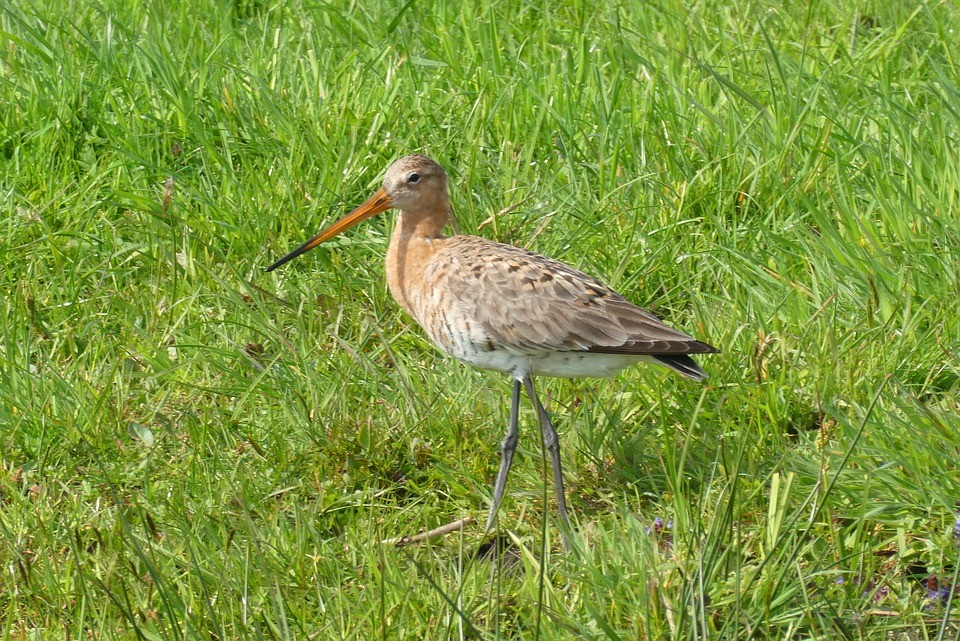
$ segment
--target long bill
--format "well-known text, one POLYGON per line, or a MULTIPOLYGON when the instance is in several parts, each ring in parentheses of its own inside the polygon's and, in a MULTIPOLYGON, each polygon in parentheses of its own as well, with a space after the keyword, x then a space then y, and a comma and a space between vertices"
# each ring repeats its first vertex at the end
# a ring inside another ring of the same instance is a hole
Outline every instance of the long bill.
POLYGON ((338 221, 322 231, 277 261, 266 269, 267 273, 279 267, 357 224, 391 207, 392 201, 385 189, 381 188, 361 205, 338 221))

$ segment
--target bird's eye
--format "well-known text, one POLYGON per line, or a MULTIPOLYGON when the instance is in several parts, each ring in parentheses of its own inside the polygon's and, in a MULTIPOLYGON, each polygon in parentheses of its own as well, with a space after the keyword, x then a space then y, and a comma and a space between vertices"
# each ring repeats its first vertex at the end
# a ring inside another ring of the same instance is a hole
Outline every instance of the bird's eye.
POLYGON ((420 181, 421 177, 419 173, 413 172, 408 177, 408 183, 414 184, 420 181))

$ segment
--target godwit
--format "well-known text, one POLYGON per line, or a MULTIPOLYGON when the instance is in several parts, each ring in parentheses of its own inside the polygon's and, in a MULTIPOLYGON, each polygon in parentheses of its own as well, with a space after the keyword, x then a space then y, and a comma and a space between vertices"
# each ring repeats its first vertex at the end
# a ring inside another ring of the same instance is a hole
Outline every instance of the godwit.
POLYGON ((509 426, 501 447, 501 463, 493 487, 493 497, 486 524, 486 532, 493 529, 518 440, 519 390, 522 383, 538 415, 544 447, 550 454, 559 514, 565 530, 569 529, 557 434, 534 389, 533 376, 576 377, 609 376, 639 361, 653 361, 699 381, 707 376, 689 354, 713 353, 719 350, 663 324, 654 314, 631 303, 607 286, 574 268, 524 249, 468 235, 444 236, 442 232, 452 216, 445 171, 435 160, 422 155, 409 155, 394 162, 387 171, 381 189, 348 215, 321 232, 267 268, 273 270, 358 223, 388 209, 400 210, 386 256, 386 271, 389 289, 402 308, 414 318, 440 350, 471 365, 509 373, 513 380, 509 426))

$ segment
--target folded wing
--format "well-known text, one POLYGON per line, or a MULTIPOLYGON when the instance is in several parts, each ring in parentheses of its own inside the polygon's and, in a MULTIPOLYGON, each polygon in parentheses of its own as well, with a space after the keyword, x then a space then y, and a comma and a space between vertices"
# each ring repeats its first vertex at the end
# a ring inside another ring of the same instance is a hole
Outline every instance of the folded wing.
POLYGON ((433 263, 438 267, 437 279, 444 281, 440 289, 461 314, 479 324, 486 339, 500 347, 531 354, 562 351, 651 356, 687 376, 702 378, 706 375, 688 355, 717 352, 715 348, 666 325, 652 313, 631 303, 610 288, 589 276, 552 259, 518 248, 471 236, 458 236, 456 246, 433 263))

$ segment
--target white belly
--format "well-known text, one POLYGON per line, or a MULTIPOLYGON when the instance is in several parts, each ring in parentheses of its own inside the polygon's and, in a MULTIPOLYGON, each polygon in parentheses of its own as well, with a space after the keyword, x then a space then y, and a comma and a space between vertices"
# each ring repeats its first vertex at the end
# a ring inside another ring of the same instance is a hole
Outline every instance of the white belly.
POLYGON ((526 374, 565 378, 584 377, 608 377, 627 367, 642 362, 657 362, 653 358, 646 356, 607 354, 571 351, 557 352, 547 352, 535 354, 518 352, 508 349, 498 348, 488 351, 479 349, 474 344, 440 346, 441 350, 466 363, 485 369, 507 372, 516 378, 526 374))
POLYGON ((455 324, 455 331, 444 315, 438 314, 431 318, 432 322, 420 322, 436 346, 442 351, 464 362, 480 368, 510 373, 513 377, 520 377, 526 374, 565 378, 586 377, 608 377, 625 368, 640 362, 657 362, 650 356, 609 354, 573 350, 565 351, 540 350, 499 345, 491 340, 479 322, 461 321, 455 324))

